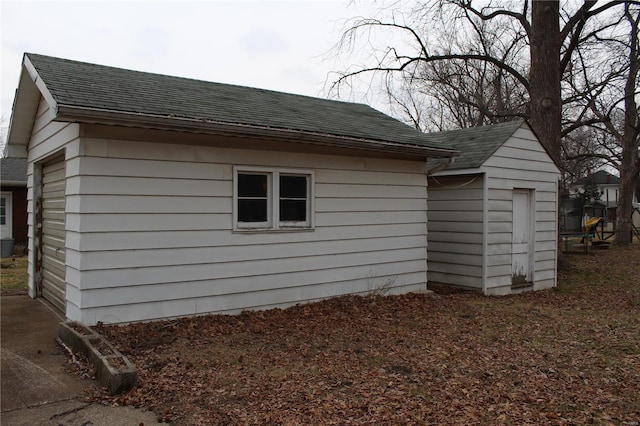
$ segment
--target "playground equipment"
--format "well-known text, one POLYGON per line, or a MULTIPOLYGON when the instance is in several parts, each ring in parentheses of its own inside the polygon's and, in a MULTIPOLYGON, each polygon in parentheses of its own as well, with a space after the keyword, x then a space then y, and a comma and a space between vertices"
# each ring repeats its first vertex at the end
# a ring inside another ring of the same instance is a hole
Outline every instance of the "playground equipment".
POLYGON ((561 237, 565 247, 565 251, 569 251, 570 243, 572 247, 580 246, 584 247, 585 254, 589 251, 589 247, 596 247, 605 248, 609 246, 609 242, 605 241, 612 236, 613 232, 608 229, 609 225, 608 220, 608 209, 605 204, 597 201, 587 204, 580 198, 565 198, 562 204, 561 227, 561 237))
POLYGON ((586 218, 584 219, 582 229, 583 233, 590 233, 594 232, 595 227, 602 221, 603 221, 603 218, 599 217, 593 217, 591 218, 586 218))

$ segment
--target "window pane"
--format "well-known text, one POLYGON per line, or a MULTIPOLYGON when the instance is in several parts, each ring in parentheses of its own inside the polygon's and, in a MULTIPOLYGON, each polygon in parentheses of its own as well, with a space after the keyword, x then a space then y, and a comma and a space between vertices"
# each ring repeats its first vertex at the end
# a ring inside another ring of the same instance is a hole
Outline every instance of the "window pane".
POLYGON ((267 199, 238 199, 238 222, 267 222, 267 199))
POLYGON ((267 197, 268 186, 266 174, 238 174, 238 197, 267 197))
POLYGON ((307 204, 306 200, 284 200, 280 199, 280 221, 284 222, 293 221, 307 221, 307 204))
POLYGON ((302 176, 280 175, 280 198, 301 198, 306 199, 307 193, 307 176, 302 176))

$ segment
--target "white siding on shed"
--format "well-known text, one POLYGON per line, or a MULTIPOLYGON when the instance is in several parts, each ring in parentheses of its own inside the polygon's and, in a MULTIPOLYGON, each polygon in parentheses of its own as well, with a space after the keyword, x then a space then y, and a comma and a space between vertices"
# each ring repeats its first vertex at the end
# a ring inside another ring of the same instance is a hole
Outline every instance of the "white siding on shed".
POLYGON ((429 283, 442 284, 479 289, 482 288, 483 242, 483 175, 446 176, 429 179, 428 197, 428 275, 429 283))
POLYGON ((557 184, 559 175, 557 169, 542 146, 527 126, 523 126, 483 164, 482 170, 487 173, 487 200, 489 213, 487 223, 487 294, 504 294, 511 293, 511 278, 512 207, 514 189, 526 189, 533 190, 535 203, 535 224, 533 282, 536 290, 555 286, 555 271, 557 215, 557 184))
POLYGON ((426 281, 426 178, 422 162, 312 154, 247 150, 179 144, 140 142, 111 139, 82 138, 80 156, 69 164, 67 191, 68 264, 72 275, 69 279, 78 281, 83 308, 71 318, 87 323, 145 320, 210 312, 238 312, 243 309, 259 309, 287 305, 349 293, 364 293, 392 284, 396 293, 424 289, 426 281), (234 232, 232 218, 233 166, 277 167, 313 171, 315 178, 315 229, 303 231, 234 232))
POLYGON ((529 287, 512 288, 513 198, 514 190, 528 190, 532 197, 535 226, 532 233, 533 290, 548 288, 556 285, 557 185, 560 173, 527 124, 523 123, 478 169, 448 170, 429 177, 428 246, 428 283, 442 283, 459 287, 481 290, 485 294, 509 294, 529 287))

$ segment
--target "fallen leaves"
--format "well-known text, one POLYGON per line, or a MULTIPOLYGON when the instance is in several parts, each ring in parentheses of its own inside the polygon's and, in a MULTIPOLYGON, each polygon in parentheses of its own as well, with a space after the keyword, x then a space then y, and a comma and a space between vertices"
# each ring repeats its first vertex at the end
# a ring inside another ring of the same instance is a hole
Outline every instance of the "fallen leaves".
POLYGON ((179 424, 480 424, 636 424, 640 416, 640 249, 632 248, 568 256, 573 268, 562 275, 559 289, 490 299, 476 294, 343 297, 287 309, 244 313, 237 316, 214 315, 123 326, 102 326, 98 329, 134 362, 139 372, 139 387, 115 398, 96 391, 91 398, 113 404, 132 405, 152 410, 162 419, 179 424))

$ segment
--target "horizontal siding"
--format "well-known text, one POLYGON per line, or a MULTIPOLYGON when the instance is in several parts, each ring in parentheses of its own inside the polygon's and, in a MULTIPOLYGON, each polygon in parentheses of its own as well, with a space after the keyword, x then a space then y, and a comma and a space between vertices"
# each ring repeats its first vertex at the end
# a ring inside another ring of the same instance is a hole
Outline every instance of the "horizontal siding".
MULTIPOLYGON (((535 288, 549 288, 549 282, 555 283, 556 236, 557 222, 557 184, 559 173, 546 152, 527 125, 523 126, 481 166, 481 171, 487 174, 486 259, 487 294, 507 294, 512 292, 511 285, 513 198, 513 189, 532 189, 535 193, 534 274, 535 288)), ((467 286, 472 276, 477 275, 478 279, 477 287, 481 287, 482 270, 479 261, 483 248, 482 224, 483 220, 482 209, 483 193, 481 189, 481 176, 460 175, 460 176, 429 178, 429 199, 428 226, 429 280, 467 286)))
MULTIPOLYGON (((83 293, 89 296, 89 301, 93 302, 100 301, 95 307, 85 303, 83 309, 125 306, 131 307, 136 304, 157 302, 157 300, 169 300, 200 299, 212 296, 216 297, 247 293, 262 293, 263 297, 268 292, 275 290, 299 291, 305 287, 316 286, 314 299, 327 297, 320 292, 325 292, 330 288, 342 291, 330 294, 360 293, 373 290, 400 275, 408 282, 419 282, 422 274, 404 274, 398 270, 395 275, 386 277, 382 276, 363 278, 364 285, 359 288, 352 289, 354 283, 350 281, 341 281, 339 276, 335 276, 336 279, 329 281, 320 274, 310 274, 292 273, 284 280, 267 276, 261 279, 243 277, 202 281, 154 284, 146 286, 144 291, 132 286, 115 289, 97 289, 87 290, 83 293)), ((240 299, 239 303, 228 307, 224 310, 243 308, 240 299)), ((337 270, 343 274, 349 271, 343 270, 337 270)), ((208 311, 195 311, 199 313, 208 311)))
POLYGON ((483 236, 483 201, 482 176, 462 176, 460 177, 447 177, 429 178, 428 219, 428 278, 430 282, 465 287, 482 288, 483 236))
POLYGON ((481 169, 487 173, 488 197, 487 274, 488 280, 487 285, 489 294, 505 294, 510 292, 511 269, 512 213, 512 202, 513 190, 518 188, 534 190, 535 203, 534 264, 534 278, 535 288, 547 286, 549 278, 555 283, 555 270, 557 226, 557 182, 560 174, 544 149, 527 126, 523 126, 500 148, 486 162, 481 169), (537 284, 538 279, 546 282, 537 284))
POLYGON ((67 229, 67 246, 83 252, 97 251, 127 250, 176 248, 229 246, 230 245, 260 245, 283 244, 295 242, 335 241, 345 239, 353 239, 362 240, 363 244, 370 238, 421 235, 426 235, 426 223, 412 224, 381 224, 373 226, 366 225, 331 227, 318 227, 313 231, 294 232, 238 233, 232 233, 230 229, 226 230, 202 231, 170 231, 130 232, 71 232, 67 229))
MULTIPOLYGON (((132 316, 137 317, 142 316, 150 320, 183 316, 185 311, 195 314, 201 314, 213 312, 236 314, 244 310, 243 306, 249 305, 256 309, 284 308, 298 303, 289 301, 293 299, 308 302, 315 301, 342 294, 367 294, 370 290, 361 291, 362 288, 369 289, 370 280, 365 278, 359 281, 328 281, 323 279, 320 284, 313 284, 304 286, 277 288, 270 287, 263 291, 237 292, 224 295, 200 296, 176 299, 176 295, 184 294, 185 289, 184 285, 169 290, 165 293, 171 295, 171 299, 155 300, 149 302, 109 305, 83 309, 82 313, 84 323, 91 323, 101 319, 105 322, 122 322, 131 321, 132 316), (135 316, 131 314, 135 309, 135 316)), ((389 293, 394 294, 412 291, 417 291, 424 288, 424 284, 404 284, 395 288, 389 293)), ((394 275, 390 280, 400 277, 406 282, 412 281, 409 275, 394 275)), ((91 300, 100 299, 102 295, 97 293, 91 300)), ((380 276, 380 280, 387 279, 380 276)))
POLYGON ((274 152, 113 140, 84 139, 80 157, 68 165, 74 177, 69 178, 67 228, 71 280, 80 281, 82 304, 79 315, 86 323, 134 321, 211 312, 230 312, 291 304, 348 293, 365 293, 390 282, 400 292, 424 288, 426 281, 426 180, 423 163, 417 162, 296 153, 274 152), (290 168, 313 171, 315 181, 315 229, 295 232, 234 232, 232 220, 233 168, 237 165, 290 168))
MULTIPOLYGON (((34 185, 41 185, 38 175, 41 163, 64 152, 67 160, 76 152, 79 141, 79 124, 52 122, 55 113, 42 98, 37 110, 28 148, 27 204, 28 240, 29 253, 27 270, 29 295, 35 298, 35 235, 34 198, 41 190, 34 185)), ((44 215, 44 226, 47 232, 54 235, 56 239, 65 239, 66 235, 64 213, 53 212, 44 215)), ((64 210, 66 206, 66 186, 60 185, 48 194, 56 199, 45 201, 47 209, 53 207, 64 210)), ((54 273, 65 277, 69 268, 64 263, 52 261, 55 253, 49 252, 44 265, 47 270, 45 274, 54 273)), ((62 169, 47 177, 46 181, 56 178, 69 179, 69 170, 62 169)), ((73 294, 74 284, 66 280, 66 294, 73 294)), ((44 245, 49 245, 57 243, 50 237, 45 237, 44 245)), ((67 316, 71 304, 67 303, 67 316)), ((65 242, 65 251, 69 250, 65 242)))
POLYGON ((420 256, 424 254, 424 238, 420 236, 408 236, 404 237, 367 238, 367 247, 363 247, 360 241, 348 239, 342 240, 317 241, 313 244, 303 242, 272 244, 274 250, 265 250, 263 245, 248 244, 240 245, 211 246, 192 248, 178 248, 135 250, 120 250, 84 252, 81 263, 76 266, 84 271, 108 269, 126 269, 134 267, 152 267, 205 264, 215 266, 221 263, 268 260, 285 257, 289 260, 307 257, 314 257, 320 260, 319 256, 330 256, 340 254, 350 254, 355 252, 371 254, 375 252, 386 251, 391 255, 393 251, 411 248, 417 248, 422 250, 420 256))
POLYGON ((330 269, 345 268, 355 266, 371 268, 390 263, 413 261, 424 264, 424 248, 416 249, 402 249, 366 252, 359 252, 336 255, 316 255, 293 258, 288 258, 286 262, 278 258, 272 258, 261 260, 251 260, 249 265, 247 260, 236 260, 195 264, 186 264, 182 263, 157 266, 138 266, 114 269, 98 269, 82 271, 83 279, 88 282, 83 283, 82 289, 97 288, 108 288, 128 286, 140 286, 149 284, 207 280, 223 278, 246 277, 273 275, 285 275, 292 272, 314 272, 323 273, 330 269))

